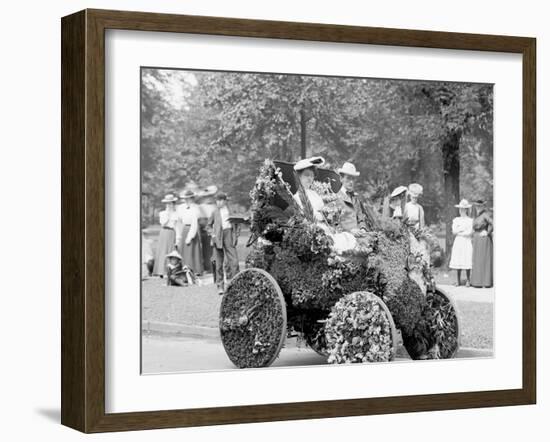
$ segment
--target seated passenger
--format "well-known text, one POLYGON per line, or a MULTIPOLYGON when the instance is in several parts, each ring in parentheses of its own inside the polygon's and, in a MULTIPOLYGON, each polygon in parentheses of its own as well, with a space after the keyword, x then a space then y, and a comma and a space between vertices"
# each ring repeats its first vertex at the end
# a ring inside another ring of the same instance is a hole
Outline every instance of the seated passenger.
POLYGON ((309 205, 313 211, 313 215, 316 221, 324 222, 325 220, 322 211, 324 204, 322 198, 318 193, 311 189, 315 176, 315 169, 325 163, 324 157, 312 157, 307 159, 303 159, 299 161, 293 166, 302 187, 293 196, 298 205, 305 211, 307 206, 309 205), (300 193, 302 189, 304 193, 300 193))
POLYGON ((307 213, 307 210, 311 210, 316 223, 333 239, 335 252, 339 254, 354 249, 358 243, 355 238, 350 232, 337 232, 329 224, 324 216, 323 211, 325 204, 321 196, 315 191, 311 189, 315 176, 315 169, 324 164, 325 160, 321 157, 314 157, 301 160, 295 164, 294 169, 300 182, 301 187, 293 196, 300 207, 307 213))
POLYGON ((359 196, 355 191, 355 180, 361 174, 356 169, 355 165, 349 162, 345 162, 341 168, 337 170, 341 178, 342 186, 338 194, 338 200, 339 204, 342 208, 342 213, 341 226, 344 231, 348 231, 356 236, 361 236, 363 232, 367 231, 366 217, 364 208, 359 196))

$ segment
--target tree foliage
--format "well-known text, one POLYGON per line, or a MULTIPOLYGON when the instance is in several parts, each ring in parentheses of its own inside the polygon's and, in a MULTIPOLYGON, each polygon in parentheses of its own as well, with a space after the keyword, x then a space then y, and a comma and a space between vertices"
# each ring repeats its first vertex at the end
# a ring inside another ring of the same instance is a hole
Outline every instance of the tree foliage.
POLYGON ((492 200, 492 85, 481 84, 331 77, 296 75, 162 70, 147 69, 142 72, 142 147, 143 189, 159 200, 165 192, 176 191, 192 181, 200 186, 215 184, 231 195, 233 203, 245 209, 249 207, 249 192, 264 158, 295 161, 304 155, 324 155, 328 167, 338 167, 345 161, 352 161, 361 172, 357 189, 369 198, 387 194, 396 186, 419 181, 424 187, 423 203, 428 223, 448 221, 457 199, 480 197, 492 200))

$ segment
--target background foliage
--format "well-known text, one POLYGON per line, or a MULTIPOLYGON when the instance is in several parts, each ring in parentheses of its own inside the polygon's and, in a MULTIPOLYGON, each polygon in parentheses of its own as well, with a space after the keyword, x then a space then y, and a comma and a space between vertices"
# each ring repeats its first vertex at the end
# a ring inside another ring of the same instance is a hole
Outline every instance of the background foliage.
MULTIPOLYGON (((264 158, 295 161, 304 156, 323 155, 329 167, 338 167, 345 161, 353 161, 361 173, 357 189, 376 202, 397 186, 419 181, 425 188, 422 200, 428 224, 445 223, 457 214, 453 206, 462 198, 483 198, 492 203, 492 173, 493 143, 492 139, 493 99, 492 85, 482 84, 265 74, 142 69, 142 191, 150 197, 143 203, 157 205, 165 193, 178 190, 191 183, 201 186, 216 184, 231 196, 233 204, 246 211, 250 205, 249 193, 264 158)), ((143 219, 146 224, 155 220, 143 219)), ((452 238, 447 230, 448 242, 452 238)))

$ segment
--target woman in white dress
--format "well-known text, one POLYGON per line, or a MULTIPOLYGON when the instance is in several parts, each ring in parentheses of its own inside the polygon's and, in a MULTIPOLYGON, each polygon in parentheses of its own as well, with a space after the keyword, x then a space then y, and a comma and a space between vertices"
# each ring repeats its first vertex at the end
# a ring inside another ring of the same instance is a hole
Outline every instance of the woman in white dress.
POLYGON ((455 236, 451 256, 449 267, 457 271, 457 286, 461 286, 461 278, 462 270, 466 271, 466 286, 470 287, 470 272, 472 268, 472 262, 473 250, 472 246, 473 224, 473 219, 467 214, 471 206, 466 199, 462 199, 458 205, 454 205, 459 209, 460 216, 453 218, 452 231, 455 236))
POLYGON ((153 275, 162 277, 167 274, 166 260, 166 256, 174 250, 176 242, 176 232, 175 232, 178 216, 175 203, 177 202, 177 197, 171 194, 167 194, 161 202, 166 204, 166 208, 158 214, 161 227, 158 239, 154 261, 153 275))
POLYGON ((409 185, 408 192, 410 197, 410 201, 406 203, 404 210, 403 216, 403 220, 406 225, 413 228, 420 229, 424 228, 425 224, 424 215, 424 211, 422 207, 418 202, 419 196, 423 193, 423 188, 420 184, 414 183, 409 185))

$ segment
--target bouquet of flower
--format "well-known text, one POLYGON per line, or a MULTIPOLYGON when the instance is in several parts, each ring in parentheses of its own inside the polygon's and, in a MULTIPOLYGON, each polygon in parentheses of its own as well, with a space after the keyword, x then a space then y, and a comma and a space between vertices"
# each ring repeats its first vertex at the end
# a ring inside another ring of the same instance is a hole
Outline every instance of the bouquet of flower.
POLYGON ((253 188, 250 192, 251 202, 251 232, 254 238, 269 236, 280 237, 282 234, 282 229, 290 217, 296 210, 296 206, 291 194, 289 186, 282 178, 282 173, 271 160, 266 160, 261 168, 253 188), (284 210, 274 203, 277 198, 283 201, 291 210, 284 210))
POLYGON ((334 307, 325 325, 326 343, 329 356, 328 363, 381 362, 392 360, 395 354, 395 344, 389 315, 384 309, 375 295, 369 292, 358 292, 342 298, 334 307))
POLYGON ((314 181, 311 187, 311 189, 320 195, 325 204, 321 212, 327 222, 331 227, 336 228, 340 223, 342 213, 342 209, 338 203, 338 196, 332 190, 330 183, 326 182, 314 181))

